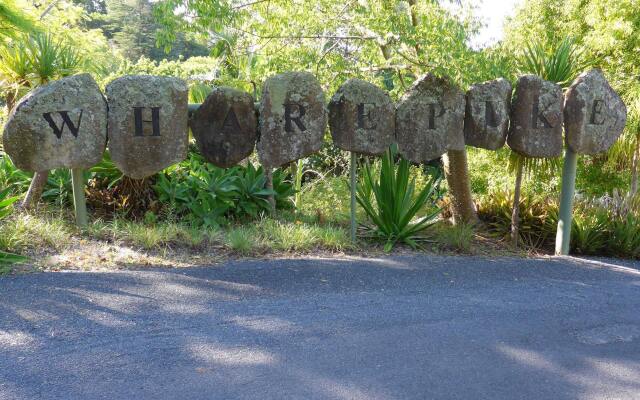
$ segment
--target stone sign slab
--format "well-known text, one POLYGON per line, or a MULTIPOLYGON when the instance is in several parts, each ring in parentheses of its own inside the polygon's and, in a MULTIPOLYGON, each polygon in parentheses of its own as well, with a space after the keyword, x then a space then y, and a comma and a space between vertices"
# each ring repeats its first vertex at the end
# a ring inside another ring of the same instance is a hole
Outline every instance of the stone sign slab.
POLYGON ((512 85, 505 79, 502 78, 474 85, 466 93, 466 107, 464 128, 465 144, 490 150, 496 150, 504 146, 509 126, 509 117, 511 106, 512 85))
POLYGON ((561 87, 534 75, 526 75, 519 78, 516 86, 512 104, 510 131, 507 140, 509 147, 516 152, 526 157, 549 158, 559 157, 562 153, 563 109, 563 96, 561 87))
POLYGON ((126 175, 135 179, 140 179, 154 174, 169 166, 186 158, 188 147, 188 88, 185 82, 179 78, 142 75, 133 75, 120 77, 107 85, 106 93, 109 110, 108 125, 109 149, 114 164, 126 175))
POLYGON ((619 95, 613 90, 600 70, 594 69, 580 75, 573 83, 566 93, 564 106, 565 136, 567 146, 573 151, 580 154, 595 154, 603 152, 609 149, 622 133, 626 124, 627 110, 625 105, 619 95))
POLYGON ((268 78, 264 84, 259 109, 259 125, 260 137, 257 144, 258 153, 261 163, 268 167, 277 167, 319 151, 323 143, 323 138, 327 122, 327 113, 325 105, 325 96, 317 80, 312 74, 305 72, 286 72, 268 78))
POLYGON ((341 149, 369 155, 377 155, 383 153, 394 140, 395 124, 395 107, 389 95, 385 91, 370 83, 357 79, 350 79, 338 89, 329 104, 329 123, 334 144, 341 149))
POLYGON ((232 167, 247 157, 253 152, 257 137, 257 119, 253 97, 247 93, 228 87, 216 87, 207 97, 205 101, 195 112, 190 120, 190 126, 198 147, 205 159, 215 165, 224 168, 232 167))
POLYGON ((396 138, 400 153, 411 162, 422 163, 438 158, 449 149, 456 150, 464 150, 464 135, 463 130, 465 106, 465 97, 463 92, 459 89, 447 78, 441 78, 429 73, 417 81, 401 99, 396 111, 396 138))
POLYGON ((107 138, 107 104, 97 84, 89 74, 80 74, 55 81, 39 87, 29 93, 20 100, 9 115, 3 134, 3 148, 18 168, 28 171, 45 171, 58 168, 88 168, 100 162, 105 149, 107 138))

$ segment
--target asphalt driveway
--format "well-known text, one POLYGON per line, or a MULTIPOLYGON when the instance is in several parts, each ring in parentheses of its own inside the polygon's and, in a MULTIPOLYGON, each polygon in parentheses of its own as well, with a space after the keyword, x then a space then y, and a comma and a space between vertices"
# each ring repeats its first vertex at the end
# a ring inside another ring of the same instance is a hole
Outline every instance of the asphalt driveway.
POLYGON ((8 399, 509 399, 640 399, 640 265, 609 260, 591 261, 572 259, 499 259, 413 256, 375 259, 326 259, 238 261, 219 266, 182 269, 155 269, 107 273, 44 273, 0 278, 0 400, 8 399))

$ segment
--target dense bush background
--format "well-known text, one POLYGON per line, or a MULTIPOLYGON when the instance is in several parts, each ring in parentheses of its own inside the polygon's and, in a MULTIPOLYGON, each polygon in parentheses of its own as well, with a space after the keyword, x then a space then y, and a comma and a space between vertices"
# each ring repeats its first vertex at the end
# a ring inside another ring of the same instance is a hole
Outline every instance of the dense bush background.
MULTIPOLYGON (((504 41, 479 49, 470 45, 481 24, 470 12, 473 2, 367 0, 347 3, 337 0, 245 2, 218 0, 193 0, 186 3, 176 0, 60 0, 50 5, 28 0, 9 0, 0 23, 0 73, 2 101, 1 124, 13 103, 31 88, 74 72, 90 72, 102 86, 123 74, 175 75, 189 81, 191 102, 201 102, 213 85, 230 85, 260 96, 261 84, 270 75, 287 70, 308 70, 317 76, 329 97, 349 77, 359 77, 383 87, 397 100, 418 76, 428 71, 449 75, 464 90, 472 83, 500 77, 515 81, 525 53, 533 43, 542 52, 550 52, 569 37, 576 45, 575 63, 601 67, 613 86, 624 97, 629 109, 629 122, 623 136, 607 154, 580 157, 577 178, 578 195, 572 252, 637 257, 640 252, 638 228, 640 209, 636 200, 640 126, 640 65, 636 60, 640 41, 640 5, 637 0, 593 0, 568 2, 559 0, 525 0, 513 18, 507 21, 504 41), (32 39, 46 34, 58 56, 53 62, 41 57, 44 50, 32 39)), ((157 220, 177 218, 195 227, 212 227, 256 219, 267 209, 264 175, 254 155, 240 166, 225 171, 208 164, 192 149, 187 160, 141 182, 123 177, 108 159, 86 173, 88 202, 94 217, 157 220)), ((278 209, 291 208, 297 190, 297 212, 317 221, 344 224, 348 211, 347 154, 333 147, 328 132, 324 149, 297 164, 277 170, 275 187, 278 209), (294 185, 296 173, 302 176, 301 186, 294 185)), ((467 148, 472 192, 481 218, 498 237, 508 234, 514 176, 509 168, 510 150, 489 151, 467 148)), ((548 248, 555 238, 561 163, 559 159, 552 168, 533 168, 526 172, 521 200, 521 240, 528 246, 548 248)), ((53 207, 66 209, 72 204, 69 172, 52 171, 42 198, 53 207)), ((32 175, 17 170, 0 148, 0 187, 19 197, 25 193, 32 175)), ((429 178, 418 165, 410 168, 419 188, 429 178)), ((442 214, 448 216, 446 194, 442 214)))

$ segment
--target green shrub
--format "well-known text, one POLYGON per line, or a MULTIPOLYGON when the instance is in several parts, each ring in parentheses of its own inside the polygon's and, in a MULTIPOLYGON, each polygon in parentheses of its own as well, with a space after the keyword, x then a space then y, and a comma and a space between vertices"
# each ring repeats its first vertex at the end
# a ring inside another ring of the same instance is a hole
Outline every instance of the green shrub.
MULTIPOLYGON (((554 245, 558 216, 558 206, 556 200, 545 196, 534 195, 520 197, 520 222, 519 233, 521 242, 532 248, 548 248, 554 245)), ((509 235, 511 228, 511 219, 513 195, 510 191, 495 191, 479 198, 478 207, 478 214, 481 219, 486 222, 492 231, 502 236, 509 235)))
POLYGON ((350 206, 350 194, 347 179, 343 177, 328 176, 310 182, 303 186, 301 190, 301 195, 300 206, 296 211, 310 215, 315 215, 319 221, 329 221, 344 222, 349 220, 350 206))
POLYGON ((613 195, 599 198, 588 198, 579 200, 576 205, 574 211, 572 229, 571 248, 576 254, 599 255, 605 255, 629 258, 640 258, 640 195, 632 198, 614 190, 613 195))
POLYGON ((90 169, 91 178, 98 181, 102 181, 106 187, 110 188, 112 187, 122 180, 124 176, 122 172, 116 167, 111 158, 109 150, 106 150, 101 161, 90 169))
POLYGON ((10 196, 10 189, 6 188, 0 192, 0 221, 9 215, 13 212, 12 206, 20 197, 14 196, 10 196))
MULTIPOLYGON (((580 192, 589 197, 599 197, 606 193, 610 193, 617 188, 628 190, 630 185, 631 177, 630 168, 622 170, 614 168, 615 166, 603 156, 598 157, 596 156, 580 156, 578 160, 576 180, 576 188, 579 188, 580 192)), ((618 140, 616 144, 621 142, 623 140, 618 140)))
POLYGON ((237 176, 235 183, 237 196, 235 208, 233 212, 238 215, 245 214, 255 218, 259 212, 268 210, 270 206, 268 199, 269 195, 276 195, 275 191, 270 189, 266 189, 267 178, 263 171, 262 167, 256 169, 250 162, 246 168, 237 168, 237 176))
POLYGON ((271 209, 267 198, 273 194, 278 208, 290 207, 293 192, 291 183, 287 181, 283 173, 277 170, 273 175, 273 190, 265 189, 266 177, 262 166, 256 169, 251 163, 246 167, 238 166, 226 169, 219 168, 207 162, 198 154, 190 153, 188 159, 167 169, 158 175, 154 187, 160 203, 168 206, 174 215, 184 217, 191 223, 198 226, 215 227, 225 224, 228 219, 239 219, 256 216, 271 209))
POLYGON ((450 225, 446 223, 442 223, 437 225, 434 230, 434 238, 439 244, 443 244, 448 248, 459 252, 468 253, 470 252, 475 235, 475 227, 471 224, 463 224, 450 225))
POLYGON ((190 85, 189 90, 189 103, 204 103, 207 97, 212 91, 212 86, 199 82, 195 82, 190 85))
POLYGON ((225 237, 225 242, 228 247, 233 250, 239 253, 244 254, 248 254, 252 252, 259 244, 257 242, 255 232, 252 232, 251 230, 244 227, 238 227, 236 228, 231 228, 228 232, 225 237))
POLYGON ((374 177, 374 168, 367 162, 363 169, 363 176, 357 187, 357 201, 364 210, 373 225, 363 224, 367 237, 378 238, 385 241, 384 251, 390 251, 396 243, 401 242, 414 248, 418 248, 418 243, 422 238, 419 233, 434 223, 440 211, 435 206, 441 175, 437 169, 415 198, 415 178, 410 178, 409 167, 409 162, 401 157, 397 166, 393 161, 396 155, 390 148, 384 155, 380 164, 378 177, 374 177), (414 222, 414 217, 423 209, 430 206, 432 212, 414 222))
POLYGON ((614 219, 611 224, 611 233, 608 244, 608 248, 611 255, 619 257, 634 258, 640 258, 640 219, 639 215, 629 214, 614 219))
MULTIPOLYGON (((42 199, 52 204, 62 207, 73 204, 73 191, 71 179, 71 172, 67 169, 57 169, 49 172, 47 179, 47 183, 42 194, 42 199)), ((87 174, 85 173, 85 179, 87 174)))
POLYGON ((513 177, 508 171, 507 166, 509 158, 509 150, 505 149, 501 149, 497 151, 493 151, 471 147, 467 147, 468 159, 468 166, 472 193, 477 196, 483 196, 495 190, 512 186, 513 182, 513 177))
POLYGON ((601 255, 606 253, 610 236, 609 223, 609 215, 602 210, 591 207, 581 207, 577 206, 574 212, 572 220, 571 242, 570 244, 571 252, 575 254, 594 255, 601 255))
MULTIPOLYGON (((613 197, 578 199, 575 204, 572 221, 571 250, 572 254, 611 256, 627 258, 640 258, 640 196, 631 199, 614 191, 613 197)), ((520 235, 523 242, 531 247, 551 250, 554 245, 558 219, 558 206, 556 200, 541 196, 530 196, 521 200, 521 222, 520 235)), ((505 236, 510 232, 511 203, 512 195, 507 192, 499 191, 479 198, 478 211, 479 215, 494 233, 505 236)))

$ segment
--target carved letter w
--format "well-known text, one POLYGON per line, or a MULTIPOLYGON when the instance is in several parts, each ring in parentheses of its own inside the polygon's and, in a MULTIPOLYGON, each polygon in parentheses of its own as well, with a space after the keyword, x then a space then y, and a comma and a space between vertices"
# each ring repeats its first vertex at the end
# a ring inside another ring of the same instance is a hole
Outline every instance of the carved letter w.
POLYGON ((73 123, 68 115, 69 111, 58 111, 58 113, 62 119, 62 123, 59 128, 51 116, 51 112, 44 113, 43 116, 44 118, 52 129, 57 138, 60 139, 64 130, 65 126, 68 126, 73 136, 77 138, 78 133, 81 121, 83 111, 82 108, 76 124, 73 123))

